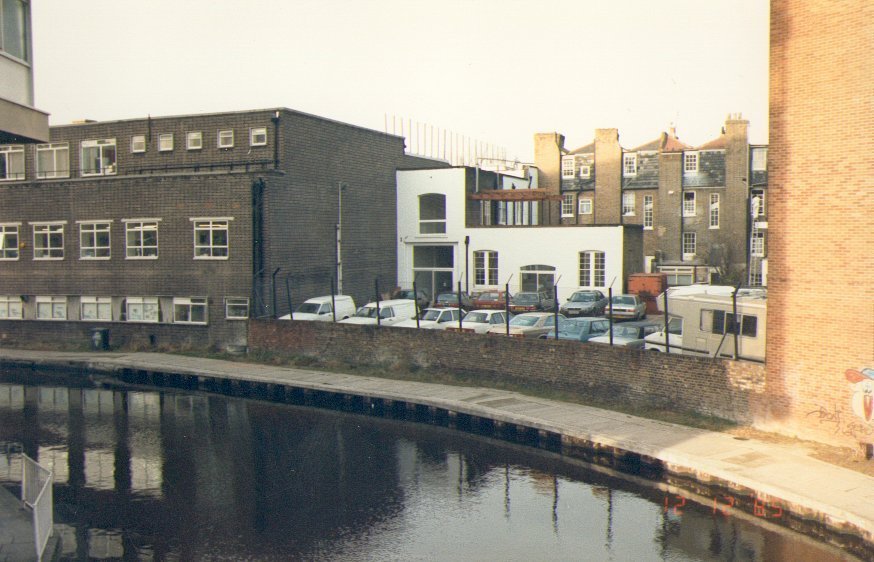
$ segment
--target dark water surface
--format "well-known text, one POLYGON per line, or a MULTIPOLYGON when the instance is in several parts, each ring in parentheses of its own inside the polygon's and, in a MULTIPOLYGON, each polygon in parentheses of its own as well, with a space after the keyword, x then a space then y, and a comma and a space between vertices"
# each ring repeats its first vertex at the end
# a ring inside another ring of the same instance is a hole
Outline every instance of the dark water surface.
POLYGON ((724 506, 704 505, 639 482, 549 454, 442 428, 321 410, 200 394, 85 389, 0 383, 0 483, 17 494, 22 450, 55 472, 55 523, 60 524, 64 560, 153 560, 680 560, 850 560, 838 551, 767 523, 776 508, 766 506, 758 513, 726 515, 724 506))

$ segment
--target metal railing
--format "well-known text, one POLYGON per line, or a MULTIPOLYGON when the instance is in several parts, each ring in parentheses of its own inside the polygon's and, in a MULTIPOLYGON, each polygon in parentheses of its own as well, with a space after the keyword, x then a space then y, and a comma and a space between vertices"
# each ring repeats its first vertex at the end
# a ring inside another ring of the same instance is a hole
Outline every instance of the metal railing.
POLYGON ((34 536, 37 559, 41 560, 48 541, 53 532, 53 473, 43 467, 22 452, 22 502, 32 510, 34 536))

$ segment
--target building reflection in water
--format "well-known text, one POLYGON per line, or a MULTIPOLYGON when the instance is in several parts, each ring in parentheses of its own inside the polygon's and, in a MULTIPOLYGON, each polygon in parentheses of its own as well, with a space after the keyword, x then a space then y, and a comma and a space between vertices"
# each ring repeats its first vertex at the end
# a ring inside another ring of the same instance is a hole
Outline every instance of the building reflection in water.
POLYGON ((797 536, 765 529, 746 520, 712 515, 707 507, 690 504, 685 514, 665 509, 658 491, 541 454, 443 429, 373 418, 207 395, 35 386, 0 383, 0 482, 12 488, 20 477, 20 449, 55 473, 55 513, 65 559, 193 560, 205 558, 283 560, 294 558, 357 559, 461 558, 502 559, 525 557, 612 559, 796 559, 816 548, 818 560, 838 559, 834 552, 797 536))

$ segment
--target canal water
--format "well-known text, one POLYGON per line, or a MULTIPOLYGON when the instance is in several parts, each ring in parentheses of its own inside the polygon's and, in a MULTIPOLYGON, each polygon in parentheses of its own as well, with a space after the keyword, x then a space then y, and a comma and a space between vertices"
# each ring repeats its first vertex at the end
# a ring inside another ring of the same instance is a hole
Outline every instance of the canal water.
POLYGON ((63 560, 502 560, 665 560, 669 561, 738 560, 849 560, 848 555, 768 522, 779 515, 779 507, 761 505, 750 513, 728 508, 730 500, 707 505, 616 473, 561 459, 557 455, 438 427, 330 411, 196 393, 158 392, 25 385, 7 380, 0 383, 0 484, 17 494, 22 451, 54 471, 55 523, 60 535, 63 560))

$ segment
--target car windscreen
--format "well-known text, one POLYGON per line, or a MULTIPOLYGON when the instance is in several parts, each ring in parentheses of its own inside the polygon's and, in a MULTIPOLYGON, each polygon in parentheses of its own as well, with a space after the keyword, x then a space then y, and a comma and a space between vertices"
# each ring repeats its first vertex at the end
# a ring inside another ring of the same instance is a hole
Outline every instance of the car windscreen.
POLYGON ((368 307, 364 306, 366 307, 361 307, 356 311, 355 315, 356 317, 371 318, 376 318, 376 307, 368 307))
POLYGON ((633 297, 621 296, 614 296, 612 301, 615 306, 615 304, 628 305, 634 305, 635 302, 633 297))
POLYGON ((537 303, 539 299, 538 295, 535 293, 518 293, 512 298, 512 302, 516 304, 526 304, 537 303))
POLYGON ((495 301, 499 300, 499 293, 482 293, 478 298, 478 300, 483 301, 495 301))
POLYGON ((421 320, 434 321, 438 320, 442 311, 434 310, 427 310, 421 315, 421 320))
POLYGON ((525 316, 521 315, 513 318, 510 322, 510 326, 524 327, 528 327, 536 325, 540 317, 532 316, 525 316))
POLYGON ((466 323, 470 322, 471 323, 484 323, 488 322, 488 314, 480 312, 472 312, 464 317, 464 322, 466 323))
POLYGON ((594 294, 588 293, 574 293, 569 300, 571 302, 594 302, 596 299, 594 294))
POLYGON ((620 324, 618 325, 614 325, 613 329, 613 333, 614 337, 619 337, 631 339, 640 339, 640 327, 625 326, 620 324))
POLYGON ((305 302, 298 306, 295 312, 302 313, 318 314, 321 305, 317 303, 307 303, 305 302))

